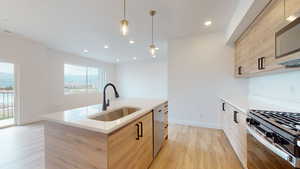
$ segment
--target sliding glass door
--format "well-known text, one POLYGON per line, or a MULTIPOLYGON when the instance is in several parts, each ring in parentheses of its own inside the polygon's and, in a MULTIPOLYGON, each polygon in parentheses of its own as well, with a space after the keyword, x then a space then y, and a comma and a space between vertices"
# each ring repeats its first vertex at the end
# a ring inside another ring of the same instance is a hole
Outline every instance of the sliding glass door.
POLYGON ((15 102, 15 75, 15 71, 14 64, 2 62, 0 62, 0 128, 12 125, 16 124, 15 123, 15 109, 16 111, 15 102))

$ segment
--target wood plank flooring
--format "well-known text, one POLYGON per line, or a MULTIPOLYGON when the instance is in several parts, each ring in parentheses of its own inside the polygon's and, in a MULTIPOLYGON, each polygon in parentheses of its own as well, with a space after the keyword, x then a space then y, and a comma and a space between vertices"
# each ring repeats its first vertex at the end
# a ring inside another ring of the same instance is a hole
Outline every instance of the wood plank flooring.
POLYGON ((201 128, 177 125, 171 125, 169 132, 169 141, 161 151, 156 159, 154 160, 150 169, 242 169, 241 165, 238 159, 223 132, 219 130, 201 128))
MULTIPOLYGON (((185 126, 177 125, 170 125, 169 130, 169 141, 161 151, 156 159, 154 160, 150 169, 242 169, 241 165, 224 135, 222 131, 216 130, 185 126)), ((0 129, 0 169, 44 169, 44 140, 43 123, 31 124, 33 125, 15 127, 4 129, 0 129)))
POLYGON ((43 124, 39 123, 26 126, 22 126, 0 129, 0 169, 44 169, 44 137, 43 124))

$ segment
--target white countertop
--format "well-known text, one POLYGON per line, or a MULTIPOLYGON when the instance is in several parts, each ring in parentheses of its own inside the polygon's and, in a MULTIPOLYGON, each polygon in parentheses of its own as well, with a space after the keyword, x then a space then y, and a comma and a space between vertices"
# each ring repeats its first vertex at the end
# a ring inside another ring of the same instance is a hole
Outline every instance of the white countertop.
POLYGON ((43 116, 46 121, 50 121, 59 123, 71 126, 85 129, 107 134, 111 133, 116 130, 124 126, 146 114, 156 107, 166 102, 168 100, 154 99, 118 99, 111 102, 109 107, 107 111, 102 111, 102 104, 95 105, 69 110, 53 113, 48 114, 43 116), (89 119, 90 116, 104 114, 112 110, 117 109, 123 107, 135 107, 141 109, 138 111, 133 113, 114 121, 100 121, 89 119))
POLYGON ((218 97, 222 100, 231 105, 242 112, 247 114, 249 110, 253 109, 260 110, 280 111, 287 112, 300 112, 300 104, 296 106, 294 105, 296 104, 289 104, 288 102, 282 101, 278 101, 274 99, 268 99, 261 97, 257 97, 251 96, 253 97, 248 97, 247 102, 242 102, 242 103, 235 101, 233 101, 233 99, 222 97, 218 97))
POLYGON ((239 104, 237 101, 233 101, 233 99, 231 99, 223 97, 219 97, 220 99, 229 104, 238 110, 245 114, 247 114, 249 109, 249 107, 248 102, 241 102, 243 103, 239 102, 239 104))

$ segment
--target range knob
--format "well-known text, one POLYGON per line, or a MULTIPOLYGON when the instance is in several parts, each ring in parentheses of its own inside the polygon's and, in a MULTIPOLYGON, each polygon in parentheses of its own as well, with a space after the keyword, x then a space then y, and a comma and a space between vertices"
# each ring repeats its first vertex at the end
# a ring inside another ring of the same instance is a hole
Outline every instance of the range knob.
POLYGON ((276 144, 283 145, 288 145, 289 143, 289 142, 277 135, 273 135, 274 141, 276 144))
POLYGON ((246 118, 246 122, 249 123, 251 119, 252 118, 246 118))
POLYGON ((265 134, 267 138, 272 138, 274 134, 271 132, 266 132, 265 134))
POLYGON ((256 126, 260 124, 260 123, 255 120, 251 118, 247 118, 246 120, 248 124, 249 123, 251 125, 252 125, 256 126))

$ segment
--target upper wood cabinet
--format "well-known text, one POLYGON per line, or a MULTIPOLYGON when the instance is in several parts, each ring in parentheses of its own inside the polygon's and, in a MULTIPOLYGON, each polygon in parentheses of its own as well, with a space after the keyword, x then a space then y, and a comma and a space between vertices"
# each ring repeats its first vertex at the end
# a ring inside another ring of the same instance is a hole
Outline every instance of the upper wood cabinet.
POLYGON ((300 1, 298 0, 285 0, 286 2, 285 1, 286 5, 285 3, 286 11, 286 17, 294 15, 298 13, 299 15, 300 9, 300 1))
MULTIPOLYGON (((271 71, 284 68, 276 63, 275 54, 275 33, 286 23, 285 18, 285 8, 284 0, 272 0, 260 14, 255 20, 235 43, 236 51, 235 61, 236 77, 244 77, 253 76, 259 73, 271 71)), ((295 1, 299 2, 299 0, 289 0, 291 1, 295 1)))

